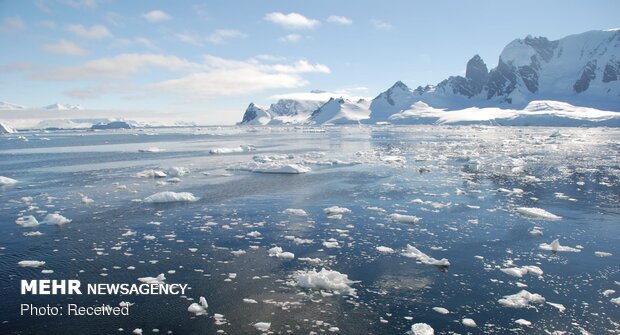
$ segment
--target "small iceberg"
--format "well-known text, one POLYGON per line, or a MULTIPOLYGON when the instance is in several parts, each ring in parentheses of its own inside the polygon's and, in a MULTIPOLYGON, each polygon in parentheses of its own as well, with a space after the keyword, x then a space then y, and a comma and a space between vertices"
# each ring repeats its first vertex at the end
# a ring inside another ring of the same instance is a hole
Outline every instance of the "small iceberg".
POLYGON ((268 255, 271 257, 275 257, 281 259, 287 260, 291 260, 295 258, 294 254, 290 252, 284 252, 282 248, 277 246, 268 250, 268 255))
POLYGON ((540 244, 539 247, 540 249, 555 252, 580 252, 581 250, 576 248, 565 246, 560 245, 559 241, 560 240, 556 239, 549 244, 545 243, 540 244))
POLYGON ((138 281, 148 284, 163 284, 166 279, 164 273, 160 274, 156 277, 142 277, 138 278, 138 281))
POLYGON ((31 215, 30 215, 20 217, 16 220, 16 224, 26 228, 39 226, 40 223, 38 221, 35 217, 31 215))
POLYGON ((199 300, 199 303, 193 303, 188 307, 187 311, 193 313, 197 316, 207 314, 208 304, 205 298, 201 296, 199 300))
POLYGON ((258 331, 265 332, 269 331, 270 327, 271 327, 271 323, 267 322, 258 322, 253 325, 258 331))
POLYGON ((503 298, 498 300, 498 303, 504 307, 513 308, 525 308, 530 306, 530 303, 545 303, 545 298, 539 294, 533 294, 525 290, 522 290, 516 294, 504 296, 503 298))
POLYGON ((412 324, 411 331, 407 333, 409 334, 414 335, 434 335, 434 329, 429 325, 425 323, 417 323, 413 325, 412 324))
POLYGON ((17 263, 20 267, 39 267, 44 265, 47 263, 44 261, 28 260, 24 260, 17 263))
POLYGON ((410 215, 406 215, 394 213, 389 216, 392 220, 392 221, 400 223, 414 224, 421 220, 419 217, 410 215))
POLYGON ((293 276, 297 286, 305 288, 330 291, 338 294, 347 295, 355 295, 356 290, 350 286, 356 282, 349 279, 347 275, 333 270, 329 270, 322 268, 318 273, 315 269, 304 271, 305 270, 297 271, 293 276))
POLYGON ((190 192, 180 192, 180 193, 168 191, 163 191, 165 192, 160 192, 152 195, 144 199, 144 202, 149 203, 161 203, 184 202, 194 202, 200 199, 196 197, 190 192))
POLYGON ((49 214, 44 218, 43 223, 49 224, 62 225, 72 222, 72 220, 65 217, 59 214, 55 213, 51 214, 49 214))
POLYGON ((0 186, 8 186, 13 185, 17 183, 17 180, 13 179, 8 177, 0 176, 0 186))
POLYGON ((422 252, 418 249, 408 244, 406 249, 400 254, 406 257, 415 259, 422 264, 433 265, 440 267, 448 267, 451 265, 447 259, 443 258, 440 260, 433 258, 422 252))
POLYGON ((252 145, 240 145, 239 147, 231 148, 215 148, 208 151, 212 154, 223 154, 240 153, 252 151, 256 150, 254 149, 256 148, 252 145))
POLYGON ((298 164, 269 163, 262 163, 250 162, 250 163, 233 166, 228 168, 228 170, 232 170, 247 171, 256 173, 279 174, 302 174, 310 172, 311 168, 298 164))
POLYGON ((538 219, 555 220, 559 220, 562 218, 545 210, 540 208, 530 207, 520 207, 515 210, 519 213, 519 214, 526 217, 538 219))

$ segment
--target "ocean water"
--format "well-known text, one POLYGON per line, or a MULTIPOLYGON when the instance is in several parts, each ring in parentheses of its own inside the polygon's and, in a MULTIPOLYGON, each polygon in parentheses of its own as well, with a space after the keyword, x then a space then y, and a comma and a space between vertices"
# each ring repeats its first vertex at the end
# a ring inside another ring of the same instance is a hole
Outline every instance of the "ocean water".
POLYGON ((620 130, 606 128, 472 127, 413 127, 263 128, 183 128, 91 132, 83 131, 36 132, 0 137, 0 175, 18 180, 17 184, 0 188, 0 334, 128 334, 138 327, 146 334, 245 334, 260 333, 253 324, 270 321, 272 333, 406 334, 414 323, 427 323, 439 334, 546 334, 556 332, 601 334, 620 332, 620 306, 611 300, 620 296, 620 130), (78 279, 85 283, 138 283, 137 278, 162 274, 168 283, 187 283, 191 288, 185 296, 45 296, 19 295, 20 279, 78 279), (129 316, 110 317, 64 316, 20 316, 20 303, 59 306, 74 302, 83 306, 106 304, 116 306, 122 301, 132 302, 129 316), (355 294, 297 285, 296 272, 329 269, 347 275, 355 294), (268 174, 230 168, 269 160, 278 164, 300 164, 312 170, 303 174, 268 174), (522 290, 541 295, 546 300, 521 308, 505 307, 497 301, 522 290), (141 200, 161 191, 191 192, 199 201, 152 204, 141 200), (31 214, 41 222, 48 213, 59 213, 73 222, 27 228, 16 225, 17 218, 31 214), (425 264, 401 254, 410 244, 432 258, 449 260, 449 268, 425 264), (176 178, 138 178, 140 172, 151 169, 166 171, 181 166, 188 172, 176 178), (514 277, 500 269, 537 265, 544 273, 514 277), (539 208, 562 218, 555 220, 522 215, 517 208, 539 208), (203 295, 209 303, 207 314, 196 316, 186 309, 203 295), (552 252, 538 247, 556 239, 579 252, 552 252), (255 150, 212 155, 209 150, 250 144, 255 150), (293 260, 269 257, 268 250, 276 245, 296 256, 293 260), (350 209, 339 218, 328 217, 323 209, 334 206, 350 209), (415 224, 393 220, 393 213, 419 217, 415 224), (16 265, 21 260, 46 261, 42 267, 26 268, 16 265), (474 319, 477 328, 463 326, 462 318, 474 319), (307 215, 291 215, 285 209, 303 209, 307 215), (379 245, 394 249, 391 254, 377 252, 379 245), (445 307, 450 313, 440 314, 432 307, 445 307), (531 327, 515 323, 519 318, 531 322, 531 327), (25 232, 41 231, 41 236, 25 236, 25 232), (226 320, 217 323, 215 313, 222 314, 226 320), (316 258, 316 265, 299 258, 316 258), (563 311, 545 302, 564 305, 563 311), (159 152, 139 152, 154 147, 159 152), (94 201, 83 204, 84 195, 94 201), (536 226, 542 235, 530 233, 536 226))

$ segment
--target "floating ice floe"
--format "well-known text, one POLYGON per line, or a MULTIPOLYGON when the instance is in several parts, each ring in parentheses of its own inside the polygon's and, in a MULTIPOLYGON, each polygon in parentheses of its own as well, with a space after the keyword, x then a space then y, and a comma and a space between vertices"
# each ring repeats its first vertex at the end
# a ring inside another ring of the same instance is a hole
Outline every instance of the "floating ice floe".
POLYGON ((47 214, 43 221, 42 222, 46 224, 64 225, 65 224, 72 222, 72 220, 65 217, 61 215, 56 213, 51 213, 53 214, 47 214))
POLYGON ((436 312, 442 314, 448 314, 450 313, 448 309, 441 307, 433 307, 432 309, 436 312))
POLYGON ((199 303, 193 303, 188 307, 187 311, 193 313, 197 316, 207 314, 208 305, 206 300, 205 298, 201 296, 199 300, 199 303))
POLYGON ((524 319, 519 319, 515 320, 515 323, 519 325, 524 326, 531 327, 532 325, 533 324, 529 321, 524 319))
POLYGON ((305 210, 301 209, 288 208, 283 211, 284 215, 285 214, 297 216, 307 216, 307 214, 305 210))
POLYGON ((322 243, 325 248, 338 248, 339 246, 339 245, 338 241, 325 241, 322 243))
POLYGON ((534 207, 520 207, 515 210, 520 214, 520 215, 531 218, 551 220, 559 220, 562 218, 543 209, 534 207))
POLYGON ((284 252, 282 248, 277 246, 268 250, 268 255, 271 257, 275 257, 280 259, 291 260, 295 258, 294 254, 290 252, 284 252))
POLYGON ((258 304, 258 301, 254 300, 256 299, 247 298, 243 298, 243 302, 245 303, 254 304, 258 304))
POLYGON ((581 250, 573 247, 565 246, 560 245, 559 241, 560 240, 556 239, 549 244, 545 243, 540 244, 539 247, 540 249, 545 250, 556 252, 580 252, 581 250))
POLYGON ((39 267, 44 265, 47 263, 44 261, 28 260, 24 260, 17 263, 20 267, 39 267))
POLYGON ((89 204, 94 202, 94 200, 85 195, 81 194, 80 193, 81 199, 81 203, 85 204, 89 204))
POLYGON ((246 164, 238 165, 227 168, 229 170, 234 170, 247 171, 257 173, 280 174, 302 174, 310 172, 311 168, 298 164, 267 163, 261 163, 251 162, 246 164))
POLYGON ((506 274, 516 277, 520 278, 529 273, 530 274, 537 276, 542 276, 544 271, 537 266, 521 266, 523 267, 502 268, 499 270, 506 274))
POLYGON ((467 327, 476 328, 477 326, 476 322, 473 319, 469 318, 463 318, 461 322, 462 322, 463 325, 467 327))
POLYGON ((161 203, 182 202, 194 202, 200 199, 196 197, 190 192, 179 192, 163 191, 165 192, 160 192, 152 195, 144 199, 144 202, 149 203, 161 203))
POLYGON ((212 154, 225 154, 238 153, 247 152, 255 150, 255 147, 252 145, 240 145, 239 147, 231 148, 215 148, 208 151, 212 154))
POLYGON ((412 324, 411 331, 407 333, 414 335, 434 335, 434 329, 429 325, 425 323, 417 323, 413 325, 412 324))
POLYGON ((258 322, 253 325, 257 330, 258 330, 262 332, 266 332, 270 329, 271 325, 271 323, 267 322, 258 322))
POLYGON ((595 256, 600 257, 608 257, 613 255, 612 253, 599 251, 596 251, 594 252, 595 256))
POLYGON ((16 224, 26 228, 31 227, 35 227, 39 225, 40 224, 37 219, 33 216, 32 215, 29 215, 20 217, 16 220, 16 224))
POLYGON ((157 147, 150 147, 146 149, 139 149, 138 152, 145 153, 156 153, 164 151, 164 150, 157 147))
POLYGON ((385 254, 391 254, 395 252, 396 251, 392 248, 384 246, 378 246, 374 248, 380 253, 385 254))
POLYGON ((185 167, 180 167, 175 166, 165 169, 165 173, 169 176, 174 177, 180 177, 186 175, 190 173, 190 171, 189 169, 185 167))
POLYGON ((162 284, 166 279, 164 273, 160 274, 156 277, 142 277, 138 278, 138 281, 149 284, 162 284))
POLYGON ((338 294, 349 295, 356 295, 356 290, 350 286, 356 282, 348 279, 348 276, 337 271, 322 268, 318 273, 315 269, 297 271, 293 276, 298 287, 330 291, 338 294))
POLYGON ((141 328, 137 328, 133 330, 132 333, 132 334, 137 335, 141 335, 143 334, 143 330, 141 328))
POLYGON ((536 236, 541 236, 543 235, 543 231, 538 227, 533 227, 529 232, 531 235, 536 236))
POLYGON ((136 177, 141 178, 166 178, 167 174, 163 171, 159 170, 149 169, 140 172, 136 174, 136 177))
POLYGON ((620 305, 620 297, 615 297, 617 298, 612 298, 610 301, 615 304, 618 305, 620 305))
POLYGON ((39 231, 35 231, 33 232, 27 232, 23 234, 25 236, 30 237, 37 236, 41 236, 45 234, 39 231))
POLYGON ((406 215, 394 213, 389 216, 394 222, 403 223, 414 224, 421 220, 419 217, 410 215, 406 215))
POLYGON ((563 313, 566 309, 564 305, 563 304, 548 302, 545 303, 553 307, 558 309, 559 311, 559 312, 563 313))
POLYGON ((13 179, 8 177, 0 176, 0 186, 7 186, 12 185, 17 183, 17 180, 13 179))
POLYGON ((408 244, 405 250, 402 251, 401 255, 406 257, 415 259, 419 262, 423 264, 433 265, 441 267, 447 267, 451 265, 448 260, 444 258, 440 260, 433 258, 422 252, 418 249, 408 244))
POLYGON ((324 208, 323 210, 326 215, 330 218, 337 219, 342 219, 342 215, 344 214, 351 213, 351 210, 347 208, 336 206, 331 206, 333 207, 324 208))
POLYGON ((498 300, 499 304, 505 307, 512 308, 525 308, 530 306, 530 303, 545 303, 545 298, 539 294, 533 294, 525 290, 522 290, 516 294, 504 296, 503 298, 498 300))

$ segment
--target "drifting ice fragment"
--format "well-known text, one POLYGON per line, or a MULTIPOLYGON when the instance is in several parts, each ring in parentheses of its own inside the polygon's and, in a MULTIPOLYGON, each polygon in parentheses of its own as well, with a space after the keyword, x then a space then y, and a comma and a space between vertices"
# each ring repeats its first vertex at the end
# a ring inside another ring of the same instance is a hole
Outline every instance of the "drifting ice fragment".
POLYGON ((523 216, 538 219, 556 220, 560 220, 562 218, 545 210, 540 208, 531 207, 520 207, 516 209, 516 211, 523 216))
POLYGON ((581 250, 576 248, 565 246, 560 245, 558 238, 549 244, 545 243, 540 244, 539 247, 540 249, 545 250, 556 252, 580 252, 581 250))
POLYGON ((72 220, 65 217, 59 214, 53 213, 55 214, 48 214, 44 219, 43 223, 50 224, 63 225, 71 222, 72 220))
POLYGON ((416 216, 408 215, 404 215, 395 213, 390 215, 390 217, 394 222, 405 223, 414 224, 418 222, 421 218, 420 218, 416 216))
POLYGON ((39 267, 44 265, 47 263, 44 261, 29 260, 26 260, 18 262, 18 265, 21 267, 39 267))
POLYGON ((462 319, 462 324, 465 326, 473 328, 476 328, 477 326, 476 322, 473 319, 469 318, 466 318, 462 319))
POLYGON ((522 290, 516 294, 504 296, 504 298, 498 300, 499 304, 505 307, 514 308, 522 308, 529 307, 531 303, 545 303, 545 298, 538 294, 533 294, 525 290, 522 290))
POLYGON ((202 315, 207 313, 208 304, 207 303, 205 298, 201 296, 199 302, 200 303, 193 303, 188 307, 187 311, 193 313, 197 316, 202 315))
POLYGON ((144 277, 138 278, 139 281, 144 283, 151 284, 162 284, 166 279, 164 273, 160 274, 156 277, 144 277))
POLYGON ((380 246, 376 247, 376 249, 379 253, 386 254, 391 254, 395 252, 396 251, 392 248, 384 246, 380 246))
POLYGON ((271 325, 271 323, 267 322, 258 322, 254 324, 254 327, 258 330, 262 332, 267 332, 269 329, 271 325))
POLYGON ((356 282, 348 279, 348 276, 337 271, 326 269, 324 268, 317 272, 315 269, 306 271, 297 271, 293 276, 298 286, 307 288, 331 291, 338 294, 349 295, 355 295, 356 290, 350 286, 356 282))
POLYGON ((411 331, 410 333, 414 335, 434 335, 434 329, 429 325, 425 323, 416 323, 411 327, 411 331))
POLYGON ((408 244, 407 247, 401 254, 402 255, 409 258, 413 258, 423 264, 433 265, 441 267, 447 267, 451 265, 448 260, 444 258, 440 260, 433 258, 422 252, 418 249, 408 244))
POLYGON ((152 195, 144 199, 144 202, 149 203, 160 203, 183 202, 194 202, 200 199, 196 197, 191 193, 187 192, 179 192, 181 193, 166 191, 164 192, 160 192, 152 195))
POLYGON ((433 307, 432 309, 437 312, 441 314, 448 314, 450 313, 448 309, 441 307, 433 307))
POLYGON ((8 177, 0 176, 0 186, 7 186, 12 185, 18 182, 14 179, 8 177))
POLYGON ((26 216, 19 217, 16 221, 16 224, 21 226, 24 227, 35 227, 39 225, 39 223, 35 217, 30 215, 26 216))

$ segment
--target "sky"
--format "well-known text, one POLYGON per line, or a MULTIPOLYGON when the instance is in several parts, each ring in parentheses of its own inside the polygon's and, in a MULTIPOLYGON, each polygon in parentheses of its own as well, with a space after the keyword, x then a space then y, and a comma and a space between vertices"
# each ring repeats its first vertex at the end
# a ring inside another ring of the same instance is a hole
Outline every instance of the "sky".
MULTIPOLYGON (((620 0, 579 1, 498 1, 484 0, 462 1, 417 1, 413 0, 355 1, 170 1, 56 0, 21 1, 0 0, 0 42, 4 49, 0 54, 0 101, 33 108, 23 114, 23 118, 110 117, 140 120, 174 120, 195 122, 199 124, 233 124, 241 120, 244 110, 251 101, 266 106, 282 97, 298 97, 313 90, 320 90, 343 96, 372 98, 399 80, 414 88, 420 85, 435 84, 451 75, 464 75, 466 62, 478 53, 490 68, 494 67, 504 46, 514 39, 532 35, 555 39, 582 32, 620 27, 620 0), (85 110, 68 112, 41 110, 40 107, 55 103, 82 105, 85 110)), ((0 112, 0 122, 9 112, 0 112)))

